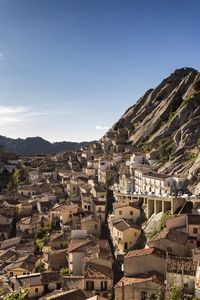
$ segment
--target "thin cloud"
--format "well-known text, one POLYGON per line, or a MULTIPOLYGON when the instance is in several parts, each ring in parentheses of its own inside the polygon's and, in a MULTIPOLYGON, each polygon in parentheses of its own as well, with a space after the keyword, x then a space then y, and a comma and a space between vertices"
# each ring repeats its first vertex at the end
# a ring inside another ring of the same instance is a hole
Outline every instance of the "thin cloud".
POLYGON ((18 106, 0 106, 0 123, 3 124, 9 124, 19 122, 21 121, 21 115, 24 113, 28 112, 28 109, 26 107, 18 106))
POLYGON ((0 106, 0 113, 1 117, 3 115, 18 114, 21 113, 28 112, 28 109, 26 107, 18 106, 0 106))
POLYGON ((20 122, 20 119, 16 117, 12 116, 4 116, 4 115, 0 117, 0 124, 9 124, 13 123, 20 122))
POLYGON ((0 52, 0 61, 6 60, 5 59, 5 58, 2 52, 0 52))
POLYGON ((110 128, 107 126, 96 125, 95 128, 97 130, 107 130, 110 128))

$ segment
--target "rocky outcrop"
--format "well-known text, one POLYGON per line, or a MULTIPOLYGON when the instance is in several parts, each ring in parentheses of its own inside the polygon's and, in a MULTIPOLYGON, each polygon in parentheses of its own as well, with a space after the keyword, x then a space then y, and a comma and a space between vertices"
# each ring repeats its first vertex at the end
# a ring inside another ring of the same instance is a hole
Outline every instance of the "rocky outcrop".
POLYGON ((160 158, 157 164, 158 170, 163 172, 181 174, 187 175, 191 180, 196 181, 200 172, 200 159, 199 155, 200 137, 200 74, 197 70, 190 68, 183 68, 177 70, 164 80, 154 89, 148 90, 133 106, 129 108, 112 129, 117 130, 120 128, 124 128, 128 136, 128 141, 139 148, 145 151, 150 151, 154 149, 158 149, 160 153, 160 158))

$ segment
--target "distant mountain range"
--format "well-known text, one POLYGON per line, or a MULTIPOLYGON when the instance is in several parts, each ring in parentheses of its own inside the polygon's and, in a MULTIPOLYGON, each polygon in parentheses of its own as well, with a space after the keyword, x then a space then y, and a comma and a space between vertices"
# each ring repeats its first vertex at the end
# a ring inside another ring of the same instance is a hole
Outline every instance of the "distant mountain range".
POLYGON ((58 142, 52 143, 40 137, 29 137, 25 139, 21 139, 21 138, 16 139, 10 138, 3 136, 0 135, 0 143, 4 148, 5 152, 10 152, 15 153, 19 155, 28 155, 47 154, 51 154, 64 151, 71 151, 79 149, 83 146, 87 144, 93 142, 66 142, 68 141, 58 142))

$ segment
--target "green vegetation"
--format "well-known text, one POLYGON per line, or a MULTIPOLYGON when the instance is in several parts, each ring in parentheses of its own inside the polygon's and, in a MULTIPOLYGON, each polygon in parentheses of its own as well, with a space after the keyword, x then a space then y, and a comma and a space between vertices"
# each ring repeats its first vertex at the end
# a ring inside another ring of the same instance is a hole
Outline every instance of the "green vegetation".
POLYGON ((28 173, 27 169, 23 167, 24 168, 16 169, 15 171, 11 176, 10 180, 7 186, 7 189, 10 191, 12 191, 16 189, 21 185, 26 184, 28 181, 28 173))
POLYGON ((162 230, 166 227, 166 223, 167 219, 171 216, 171 211, 167 211, 164 213, 163 214, 160 221, 160 230, 162 230))
POLYGON ((67 267, 63 267, 62 269, 61 267, 60 274, 64 276, 65 275, 69 275, 69 269, 67 267))
POLYGON ((48 227, 37 227, 35 230, 34 235, 34 239, 36 247, 39 252, 41 252, 44 246, 45 241, 48 237, 48 235, 51 231, 52 230, 48 227))
POLYGON ((173 156, 171 155, 173 152, 176 146, 174 141, 172 137, 170 136, 166 137, 165 137, 159 141, 159 145, 160 157, 159 162, 160 166, 163 165, 170 160, 172 160, 173 156))
POLYGON ((200 80, 196 82, 194 86, 194 91, 196 92, 200 92, 200 80))
POLYGON ((170 284, 168 289, 167 292, 167 299, 165 300, 178 300, 182 299, 180 294, 177 288, 175 281, 173 280, 170 284))
POLYGON ((0 299, 5 300, 21 300, 25 299, 28 294, 28 289, 20 288, 22 289, 17 290, 6 295, 3 295, 3 293, 1 290, 0 295, 0 299))
POLYGON ((159 300, 164 300, 164 294, 161 288, 158 288, 157 292, 155 297, 157 297, 154 299, 159 300))
POLYGON ((189 96, 184 99, 178 109, 179 110, 183 107, 191 100, 200 93, 200 81, 198 81, 194 86, 193 93, 189 96))
POLYGON ((161 232, 166 226, 166 221, 169 217, 171 215, 171 211, 165 211, 167 212, 163 213, 162 217, 161 217, 159 226, 158 227, 153 229, 148 235, 148 238, 151 239, 157 234, 161 232))
POLYGON ((148 140, 149 139, 143 139, 139 141, 138 144, 138 148, 143 148, 146 144, 148 140))
POLYGON ((36 239, 41 239, 47 236, 47 235, 50 231, 50 229, 47 225, 47 227, 38 227, 35 229, 34 236, 36 239))
POLYGON ((195 161, 196 157, 197 159, 198 153, 197 152, 189 151, 185 154, 187 155, 187 160, 192 161, 190 162, 195 161))
POLYGON ((45 238, 41 239, 35 239, 35 242, 36 248, 38 252, 42 252, 42 250, 44 246, 45 238))

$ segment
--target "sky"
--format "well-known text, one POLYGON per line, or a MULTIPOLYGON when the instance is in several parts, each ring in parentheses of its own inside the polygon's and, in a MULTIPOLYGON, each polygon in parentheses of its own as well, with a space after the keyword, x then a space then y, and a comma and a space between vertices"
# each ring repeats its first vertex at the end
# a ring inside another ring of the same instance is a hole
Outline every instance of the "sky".
POLYGON ((40 136, 50 141, 88 141, 100 138, 138 98, 144 94, 147 89, 156 87, 161 81, 176 69, 182 67, 192 67, 200 71, 200 36, 199 32, 200 24, 199 12, 200 8, 200 0, 170 0, 166 1, 154 0, 19 0, 0 0, 0 135, 16 138, 25 138, 31 136, 40 136))

